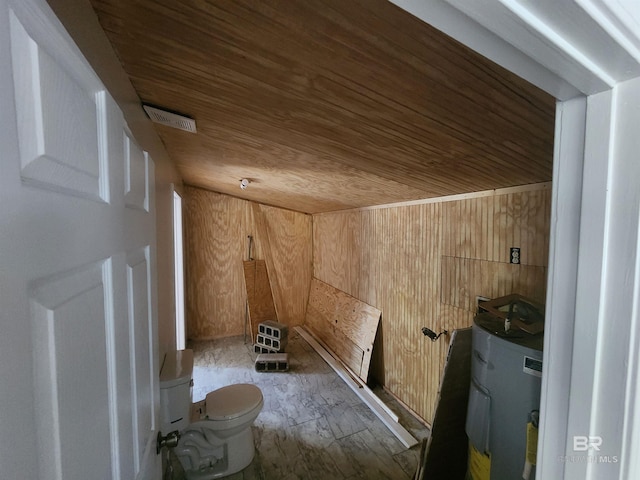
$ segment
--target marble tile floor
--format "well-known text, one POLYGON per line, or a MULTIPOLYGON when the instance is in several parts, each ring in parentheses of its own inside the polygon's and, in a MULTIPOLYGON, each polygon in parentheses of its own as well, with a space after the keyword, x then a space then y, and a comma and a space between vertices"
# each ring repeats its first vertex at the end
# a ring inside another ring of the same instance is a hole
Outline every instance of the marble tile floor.
MULTIPOLYGON (((248 338, 246 345, 242 336, 202 342, 190 342, 188 348, 194 349, 194 379, 193 402, 201 401, 212 390, 234 383, 251 383, 257 385, 263 392, 265 406, 252 427, 257 451, 252 464, 242 471, 225 478, 232 480, 262 479, 266 480, 379 479, 412 479, 417 467, 420 445, 407 449, 370 410, 318 354, 295 331, 290 333, 287 348, 289 355, 289 372, 256 372, 254 366, 256 355, 248 338)), ((402 424, 419 442, 429 434, 428 429, 383 391, 375 390, 399 416, 402 424)), ((172 470, 164 480, 183 480, 184 474, 177 459, 173 455, 172 470)))

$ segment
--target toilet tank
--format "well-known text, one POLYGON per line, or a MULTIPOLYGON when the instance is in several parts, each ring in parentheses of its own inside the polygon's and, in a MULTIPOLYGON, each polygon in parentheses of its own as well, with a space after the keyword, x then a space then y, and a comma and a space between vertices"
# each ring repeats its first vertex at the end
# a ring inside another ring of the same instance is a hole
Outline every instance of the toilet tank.
POLYGON ((182 430, 189 424, 192 399, 193 350, 187 349, 186 350, 170 351, 165 354, 160 373, 161 430, 164 435, 175 430, 182 430))

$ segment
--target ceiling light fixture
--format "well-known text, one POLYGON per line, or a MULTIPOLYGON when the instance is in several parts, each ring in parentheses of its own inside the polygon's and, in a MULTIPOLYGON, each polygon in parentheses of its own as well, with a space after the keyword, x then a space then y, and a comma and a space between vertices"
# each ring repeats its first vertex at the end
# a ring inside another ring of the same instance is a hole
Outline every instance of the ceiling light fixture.
POLYGON ((243 190, 245 190, 248 186, 251 180, 244 178, 240 180, 240 188, 243 190))

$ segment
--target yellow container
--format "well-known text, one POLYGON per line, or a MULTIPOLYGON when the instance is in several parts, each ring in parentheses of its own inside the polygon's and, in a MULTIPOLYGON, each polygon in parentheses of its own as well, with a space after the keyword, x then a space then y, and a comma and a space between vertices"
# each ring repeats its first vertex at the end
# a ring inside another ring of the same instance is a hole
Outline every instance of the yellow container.
POLYGON ((490 480, 490 473, 491 461, 489 455, 480 452, 475 448, 471 442, 469 442, 468 480, 490 480))

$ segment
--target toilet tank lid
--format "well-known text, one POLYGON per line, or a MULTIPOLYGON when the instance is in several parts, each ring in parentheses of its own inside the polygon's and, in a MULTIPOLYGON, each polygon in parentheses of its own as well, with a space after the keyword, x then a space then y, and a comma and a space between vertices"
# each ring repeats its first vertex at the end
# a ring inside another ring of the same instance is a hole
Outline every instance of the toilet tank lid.
POLYGON ((193 352, 190 348, 185 350, 172 351, 165 353, 160 373, 160 388, 168 388, 185 383, 190 381, 192 377, 193 367, 193 352))

